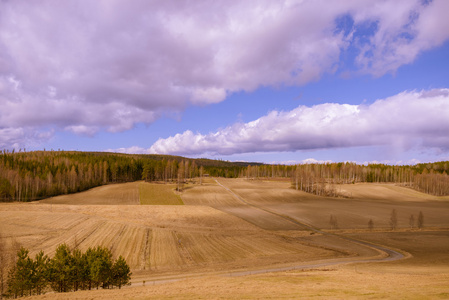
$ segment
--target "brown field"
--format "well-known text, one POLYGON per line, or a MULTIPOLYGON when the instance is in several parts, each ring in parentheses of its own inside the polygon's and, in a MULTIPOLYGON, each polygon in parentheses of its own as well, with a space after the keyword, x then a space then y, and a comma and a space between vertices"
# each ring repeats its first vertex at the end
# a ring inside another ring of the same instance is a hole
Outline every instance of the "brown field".
POLYGON ((403 187, 386 184, 367 184, 345 185, 341 188, 353 191, 353 198, 333 198, 316 196, 289 188, 291 182, 279 182, 236 180, 219 179, 227 186, 250 203, 263 207, 281 214, 290 216, 300 221, 323 229, 330 228, 329 220, 331 214, 337 218, 339 229, 367 229, 369 219, 373 220, 375 228, 386 229, 390 227, 389 222, 392 210, 396 209, 398 216, 398 225, 402 228, 409 228, 409 217, 413 214, 416 221, 420 211, 424 213, 426 227, 441 227, 448 228, 449 197, 439 197, 428 195, 403 187))
POLYGON ((142 182, 131 182, 133 183, 113 184, 97 187, 84 192, 67 195, 63 195, 46 199, 40 201, 41 203, 58 204, 85 205, 136 205, 140 204, 139 195, 139 187, 142 182))
POLYGON ((145 205, 182 205, 183 203, 180 196, 174 193, 176 186, 175 184, 153 184, 144 182, 140 182, 139 186, 140 204, 145 205))
POLYGON ((350 198, 335 198, 319 197, 291 189, 289 182, 280 180, 272 181, 233 179, 218 179, 220 185, 210 177, 200 185, 190 185, 181 195, 183 205, 137 205, 146 192, 153 203, 169 204, 166 192, 173 190, 157 184, 128 183, 100 187, 83 193, 51 198, 35 203, 0 205, 0 233, 4 239, 14 240, 30 249, 32 254, 42 250, 51 255, 58 244, 65 242, 84 250, 92 246, 101 245, 109 247, 115 256, 123 255, 133 269, 133 285, 122 290, 96 291, 43 295, 35 299, 154 299, 293 298, 345 299, 370 298, 449 298, 449 199, 427 195, 402 187, 391 185, 367 184, 343 185, 340 190, 350 194, 350 198), (340 237, 346 237, 366 241, 401 251, 407 258, 395 261, 354 263, 385 257, 383 252, 340 237), (424 213, 425 229, 409 228, 409 217, 413 213, 416 220, 420 210, 424 213), (391 232, 388 222, 393 208, 398 212, 399 229, 391 232), (339 229, 330 231, 329 218, 331 214, 337 218, 339 229), (369 232, 367 224, 369 219, 374 220, 374 230, 369 232), (325 230, 318 232, 311 231, 308 225, 325 230))

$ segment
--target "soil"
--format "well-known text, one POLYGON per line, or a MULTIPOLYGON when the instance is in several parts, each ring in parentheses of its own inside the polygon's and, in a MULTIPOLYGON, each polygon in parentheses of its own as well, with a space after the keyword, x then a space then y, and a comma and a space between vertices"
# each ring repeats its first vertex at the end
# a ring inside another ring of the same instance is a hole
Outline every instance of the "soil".
POLYGON ((277 180, 218 179, 220 185, 211 178, 203 180, 203 185, 191 184, 181 195, 184 205, 139 205, 139 183, 117 184, 98 188, 82 193, 51 198, 37 203, 0 204, 0 234, 7 245, 20 244, 30 249, 32 255, 42 250, 51 256, 57 246, 62 243, 85 250, 89 247, 101 245, 111 248, 114 256, 123 255, 133 270, 133 286, 117 290, 84 291, 62 294, 45 294, 34 299, 165 299, 294 298, 447 298, 449 291, 449 199, 442 197, 434 197, 395 185, 363 184, 341 186, 341 190, 351 194, 351 198, 332 198, 315 196, 292 189, 289 182, 277 180), (424 229, 410 228, 409 217, 413 214, 416 220, 420 210, 424 215, 424 229), (390 231, 389 222, 392 209, 396 209, 399 221, 397 230, 390 231), (387 254, 382 247, 402 253, 403 259, 387 261, 387 254), (338 229, 330 229, 330 214, 338 220, 338 229), (368 219, 373 219, 375 229, 368 229, 368 219), (354 240, 362 240, 375 245, 358 243, 354 240))

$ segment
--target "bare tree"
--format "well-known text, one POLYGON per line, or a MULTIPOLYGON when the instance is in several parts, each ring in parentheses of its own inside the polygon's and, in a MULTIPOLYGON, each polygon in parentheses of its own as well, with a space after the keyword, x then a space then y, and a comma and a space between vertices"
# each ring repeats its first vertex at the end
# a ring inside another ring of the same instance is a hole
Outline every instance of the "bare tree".
POLYGON ((422 229, 424 226, 424 217, 422 211, 419 212, 418 220, 418 224, 417 224, 419 229, 422 229))
POLYGON ((7 280, 9 271, 11 266, 15 264, 16 256, 15 255, 20 248, 20 244, 14 239, 9 239, 9 243, 7 245, 7 238, 0 234, 0 300, 3 300, 3 295, 7 287, 7 280))
POLYGON ((415 219, 413 215, 414 214, 410 215, 409 222, 410 228, 413 229, 415 225, 415 219))
POLYGON ((3 299, 3 293, 5 288, 5 284, 7 269, 7 256, 6 252, 5 239, 0 235, 0 300, 3 299))
POLYGON ((370 231, 372 231, 374 227, 374 223, 372 219, 371 218, 368 222, 368 227, 370 231))
POLYGON ((202 185, 203 174, 204 172, 204 168, 205 167, 201 166, 199 172, 200 170, 200 185, 202 185))
POLYGON ((331 229, 338 229, 338 222, 336 217, 332 215, 330 215, 330 219, 329 224, 330 222, 331 229))
POLYGON ((392 231, 393 230, 397 229, 398 221, 396 209, 393 209, 391 213, 390 221, 390 225, 392 231))
POLYGON ((182 161, 179 165, 178 171, 177 182, 177 191, 180 192, 183 190, 184 182, 184 164, 182 161))

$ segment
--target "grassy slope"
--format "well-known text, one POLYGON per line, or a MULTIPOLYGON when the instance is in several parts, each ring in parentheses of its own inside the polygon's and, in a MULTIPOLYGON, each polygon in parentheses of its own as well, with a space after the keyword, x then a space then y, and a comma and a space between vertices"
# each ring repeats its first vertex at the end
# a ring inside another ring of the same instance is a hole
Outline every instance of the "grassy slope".
POLYGON ((140 182, 132 182, 130 183, 105 185, 91 189, 87 191, 73 194, 57 196, 39 201, 40 203, 56 204, 83 205, 135 205, 139 204, 139 188, 140 182))
POLYGON ((140 182, 139 186, 140 204, 145 205, 182 205, 184 204, 179 195, 175 194, 176 185, 172 184, 153 184, 144 182, 140 182))

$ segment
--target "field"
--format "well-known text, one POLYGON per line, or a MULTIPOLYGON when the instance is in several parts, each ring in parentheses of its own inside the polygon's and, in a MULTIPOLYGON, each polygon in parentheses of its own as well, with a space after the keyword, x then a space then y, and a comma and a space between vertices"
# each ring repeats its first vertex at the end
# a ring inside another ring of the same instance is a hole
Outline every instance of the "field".
POLYGON ((64 195, 50 198, 40 201, 41 203, 58 204, 87 205, 136 205, 140 204, 139 195, 139 190, 140 182, 131 182, 133 183, 115 184, 97 187, 87 191, 68 195, 64 195))
POLYGON ((176 190, 176 185, 172 184, 153 184, 141 182, 139 186, 140 204, 145 205, 182 205, 183 203, 180 196, 174 193, 175 188, 176 190))
POLYGON ((273 181, 207 178, 202 185, 190 184, 179 196, 174 192, 175 185, 153 184, 141 182, 104 186, 82 193, 56 197, 33 203, 0 205, 0 234, 6 242, 14 241, 30 249, 33 255, 42 249, 51 256, 57 245, 64 242, 84 250, 91 246, 102 245, 110 248, 115 256, 123 255, 133 269, 133 286, 120 290, 96 291, 61 294, 48 294, 34 298, 39 299, 112 298, 153 299, 292 298, 449 298, 449 198, 426 195, 407 188, 392 185, 366 184, 344 185, 338 188, 348 196, 344 198, 319 197, 291 189, 289 181, 273 181), (378 245, 395 250, 404 255, 403 259, 379 262, 388 256, 378 245), (410 228, 410 214, 416 218, 421 210, 424 215, 424 229, 410 228), (389 220, 393 208, 398 212, 398 230, 390 230, 389 220), (331 214, 338 222, 338 229, 332 229, 329 221, 331 214), (371 231, 367 223, 373 219, 374 227, 371 231), (358 239, 372 244, 359 244, 358 239))

